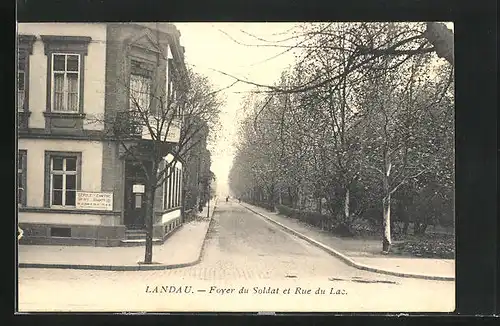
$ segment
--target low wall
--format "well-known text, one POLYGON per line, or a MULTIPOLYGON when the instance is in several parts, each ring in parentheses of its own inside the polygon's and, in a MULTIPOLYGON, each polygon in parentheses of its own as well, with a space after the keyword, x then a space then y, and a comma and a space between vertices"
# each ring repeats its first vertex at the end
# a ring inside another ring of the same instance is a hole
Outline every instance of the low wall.
POLYGON ((19 225, 23 231, 23 236, 19 243, 22 244, 45 245, 72 245, 95 246, 119 246, 121 241, 125 236, 125 226, 82 225, 68 224, 54 224, 26 223, 20 222, 19 225))

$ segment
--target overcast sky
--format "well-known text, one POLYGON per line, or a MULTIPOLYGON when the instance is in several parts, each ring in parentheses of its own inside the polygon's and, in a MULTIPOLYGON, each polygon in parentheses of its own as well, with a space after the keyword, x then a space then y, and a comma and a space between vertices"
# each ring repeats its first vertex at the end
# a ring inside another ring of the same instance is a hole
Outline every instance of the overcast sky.
MULTIPOLYGON (((293 52, 281 53, 287 49, 261 45, 266 43, 259 40, 249 34, 268 40, 274 41, 286 38, 290 30, 296 24, 286 23, 175 23, 181 34, 181 43, 185 48, 186 63, 196 71, 208 76, 217 89, 228 87, 235 80, 216 71, 217 70, 262 84, 273 84, 279 77, 282 71, 292 64, 294 60, 293 52), (249 46, 238 44, 237 42, 254 45, 260 46, 249 46)), ((241 104, 244 97, 253 87, 242 82, 224 91, 226 104, 222 109, 221 120, 223 129, 215 148, 211 148, 212 156, 212 171, 216 174, 218 181, 218 192, 222 195, 228 194, 227 177, 231 165, 234 152, 232 144, 235 139, 238 121, 241 117, 241 104)))
MULTIPOLYGON (((290 23, 175 23, 181 34, 181 44, 185 47, 186 63, 196 71, 208 76, 217 89, 228 87, 235 80, 216 71, 217 70, 262 84, 273 84, 279 77, 281 72, 293 64, 295 54, 291 51, 284 53, 285 47, 265 46, 265 40, 275 42, 289 37, 293 29, 298 24, 290 23), (238 43, 254 45, 258 46, 243 45, 238 43)), ((218 180, 217 185, 219 194, 223 196, 228 195, 227 180, 228 173, 231 167, 234 151, 232 144, 235 139, 239 120, 242 116, 241 105, 243 98, 253 87, 247 84, 240 83, 224 91, 226 104, 222 109, 221 119, 222 125, 220 136, 215 148, 211 148, 212 156, 212 170, 216 175, 218 180)), ((280 43, 286 45, 295 44, 296 40, 280 43)), ((453 23, 445 23, 449 28, 453 29, 453 23)))

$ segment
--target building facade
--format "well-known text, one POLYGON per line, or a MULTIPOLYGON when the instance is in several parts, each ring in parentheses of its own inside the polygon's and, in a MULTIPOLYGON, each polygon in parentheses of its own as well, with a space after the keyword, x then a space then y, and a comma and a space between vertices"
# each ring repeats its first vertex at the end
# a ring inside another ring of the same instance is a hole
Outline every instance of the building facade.
MULTIPOLYGON (((149 95, 151 89, 160 88, 170 99, 179 96, 181 77, 185 72, 184 51, 180 44, 180 33, 173 25, 164 23, 155 24, 141 23, 23 23, 18 25, 17 107, 18 117, 18 158, 17 162, 18 222, 24 233, 21 244, 67 244, 101 246, 117 246, 139 244, 144 241, 144 218, 145 196, 141 196, 140 189, 144 177, 138 170, 137 160, 130 160, 117 140, 107 134, 109 122, 106 117, 130 111, 132 97, 145 106, 154 101, 149 95), (139 92, 147 88, 146 96, 139 92)), ((181 211, 182 197, 182 162, 178 161, 169 176, 156 192, 154 212, 154 243, 160 243, 182 223, 181 211)), ((178 140, 182 121, 178 121, 167 138, 164 155, 165 162, 170 162, 174 158, 170 153, 178 140)), ((147 141, 143 134, 140 139, 147 141)), ((148 160, 145 152, 144 162, 148 160)))
POLYGON ((183 205, 186 210, 199 210, 199 207, 205 205, 207 201, 207 194, 208 190, 206 184, 207 177, 210 176, 211 154, 207 149, 208 127, 206 123, 203 123, 204 127, 200 131, 191 141, 194 143, 189 152, 184 155, 185 163, 183 171, 184 191, 184 201, 183 205))

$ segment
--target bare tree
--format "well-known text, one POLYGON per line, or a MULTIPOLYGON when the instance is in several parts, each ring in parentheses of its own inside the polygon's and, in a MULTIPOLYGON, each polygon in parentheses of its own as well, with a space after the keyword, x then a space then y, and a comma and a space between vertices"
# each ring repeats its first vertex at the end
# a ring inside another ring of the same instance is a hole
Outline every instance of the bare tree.
MULTIPOLYGON (((348 223, 363 210, 360 201, 365 205, 376 197, 378 203, 382 202, 383 252, 389 252, 391 245, 391 198, 404 184, 432 174, 431 169, 441 170, 449 164, 437 142, 448 143, 440 140, 449 128, 446 114, 439 114, 436 122, 431 122, 449 93, 453 78, 453 66, 441 63, 432 53, 436 50, 428 44, 425 33, 426 23, 347 23, 343 24, 322 24, 306 28, 304 32, 313 37, 301 43, 302 53, 293 70, 291 81, 270 86, 254 84, 267 95, 268 101, 263 101, 251 120, 260 133, 247 135, 237 158, 239 172, 254 161, 256 152, 266 157, 274 157, 284 150, 285 171, 281 171, 282 184, 289 184, 290 197, 296 197, 308 182, 317 197, 326 197, 329 210, 335 215, 342 205, 343 220, 348 223), (371 191, 365 191, 373 176, 379 184, 371 191), (351 212, 351 190, 356 190, 355 209, 351 212), (266 146, 266 142, 258 142, 259 138, 275 141, 274 146, 266 146), (304 155, 299 158, 295 155, 294 146, 304 155), (289 100, 276 103, 273 99, 282 97, 289 100), (433 130, 442 129, 441 135, 434 135, 433 130), (359 200, 360 195, 370 200, 359 200), (282 140, 286 145, 279 145, 282 140)), ((250 180, 239 180, 251 184, 272 180, 270 171, 254 169, 253 173, 245 173, 250 180)), ((452 95, 447 102, 453 103, 452 95)))
MULTIPOLYGON (((365 101, 364 109, 367 117, 360 125, 358 131, 362 136, 363 165, 373 171, 382 184, 383 229, 383 252, 389 252, 392 244, 391 235, 391 198, 400 187, 426 173, 436 166, 433 162, 442 149, 437 144, 438 140, 427 117, 432 116, 433 112, 440 107, 444 94, 450 88, 450 81, 447 76, 439 76, 429 77, 432 73, 430 57, 413 57, 395 71, 385 70, 384 74, 368 81, 364 92, 359 94, 365 101)), ((377 65, 382 70, 390 65, 390 59, 383 59, 377 65)), ((452 69, 449 73, 451 77, 452 69)))
POLYGON ((286 48, 283 52, 270 59, 274 59, 279 56, 292 50, 300 50, 303 55, 299 59, 298 64, 306 58, 318 53, 339 50, 350 54, 349 61, 330 66, 330 70, 324 71, 329 74, 318 75, 292 88, 284 88, 277 85, 267 85, 235 76, 227 72, 215 70, 220 73, 231 78, 237 82, 242 82, 259 87, 259 92, 274 93, 279 92, 296 93, 306 92, 328 84, 340 85, 347 75, 363 69, 382 57, 392 57, 397 59, 394 68, 414 56, 430 53, 435 53, 440 57, 445 58, 450 64, 454 66, 453 53, 454 48, 453 33, 442 23, 433 22, 429 23, 394 23, 398 29, 398 33, 393 34, 391 40, 385 39, 388 23, 373 23, 362 22, 358 23, 328 23, 306 24, 299 27, 299 32, 280 41, 270 41, 245 32, 261 43, 251 44, 240 42, 226 33, 234 42, 244 46, 286 48), (337 39, 344 39, 348 41, 342 45, 338 45, 337 39), (295 44, 283 44, 283 41, 295 41, 295 44), (346 68, 339 71, 338 67, 347 63, 346 68))
MULTIPOLYGON (((219 110, 223 102, 218 91, 215 90, 207 78, 189 69, 180 69, 176 77, 176 85, 170 82, 166 85, 164 74, 166 67, 170 64, 168 56, 159 54, 154 66, 136 68, 141 71, 133 76, 126 73, 127 77, 119 81, 120 87, 129 94, 129 105, 127 109, 115 112, 109 112, 102 116, 95 116, 90 119, 91 123, 103 124, 105 128, 106 139, 118 143, 121 152, 127 160, 134 162, 141 170, 145 180, 145 212, 146 242, 144 263, 148 264, 152 263, 152 253, 155 193, 173 173, 173 167, 191 152, 203 138, 198 136, 218 127, 219 110)), ((162 46, 159 35, 157 41, 158 49, 162 46)))

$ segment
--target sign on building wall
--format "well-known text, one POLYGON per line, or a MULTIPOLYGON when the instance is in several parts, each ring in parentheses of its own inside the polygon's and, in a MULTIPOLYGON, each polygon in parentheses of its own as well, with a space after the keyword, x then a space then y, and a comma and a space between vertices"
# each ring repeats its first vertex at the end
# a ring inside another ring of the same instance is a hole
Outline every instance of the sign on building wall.
POLYGON ((111 211, 113 208, 113 193, 95 192, 89 192, 77 191, 76 196, 76 208, 81 209, 104 210, 111 211))

